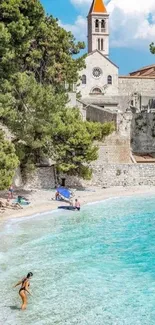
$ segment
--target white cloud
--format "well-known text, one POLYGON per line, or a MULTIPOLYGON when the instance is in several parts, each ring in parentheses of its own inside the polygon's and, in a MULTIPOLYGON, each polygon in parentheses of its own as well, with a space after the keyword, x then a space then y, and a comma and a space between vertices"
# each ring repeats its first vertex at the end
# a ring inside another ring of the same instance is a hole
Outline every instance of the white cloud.
MULTIPOLYGON (((107 9, 110 14, 110 22, 111 46, 117 47, 121 46, 126 47, 136 47, 143 46, 147 47, 150 42, 155 40, 155 0, 106 0, 104 4, 107 4, 107 9)), ((93 0, 69 0, 72 4, 79 7, 83 15, 77 17, 77 19, 73 25, 64 25, 64 27, 73 32, 76 38, 86 40, 87 31, 86 30, 86 19, 83 12, 87 13, 93 0)))
POLYGON ((82 6, 91 4, 91 1, 89 0, 70 0, 72 4, 79 6, 82 6))
POLYGON ((111 34, 112 46, 131 46, 135 47, 144 46, 148 46, 149 43, 154 40, 155 36, 155 22, 149 20, 150 14, 155 16, 155 0, 149 0, 145 1, 143 0, 111 0, 108 5, 108 10, 110 14, 110 20, 111 34))
POLYGON ((60 25, 68 31, 71 31, 73 34, 77 39, 78 40, 84 41, 86 37, 87 29, 87 23, 86 18, 83 17, 79 15, 76 20, 74 24, 73 25, 71 24, 64 24, 60 21, 59 20, 60 25))

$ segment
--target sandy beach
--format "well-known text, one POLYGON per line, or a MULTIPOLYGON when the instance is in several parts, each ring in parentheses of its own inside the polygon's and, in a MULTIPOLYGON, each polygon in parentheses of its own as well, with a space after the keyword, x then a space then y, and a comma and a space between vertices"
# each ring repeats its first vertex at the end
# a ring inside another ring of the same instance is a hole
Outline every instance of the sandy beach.
MULTIPOLYGON (((31 203, 30 205, 25 207, 21 210, 7 209, 2 213, 0 215, 1 221, 10 218, 19 218, 28 216, 49 211, 55 210, 61 205, 67 205, 67 203, 55 201, 54 199, 55 193, 53 190, 34 190, 30 191, 27 191, 25 195, 30 201, 31 203)), ((100 201, 110 198, 123 196, 144 195, 144 194, 149 195, 155 195, 155 187, 145 186, 141 186, 137 187, 115 187, 106 189, 90 187, 89 189, 81 190, 74 190, 74 199, 78 198, 82 206, 89 203, 93 202, 100 201)), ((16 191, 14 195, 16 198, 16 191)))

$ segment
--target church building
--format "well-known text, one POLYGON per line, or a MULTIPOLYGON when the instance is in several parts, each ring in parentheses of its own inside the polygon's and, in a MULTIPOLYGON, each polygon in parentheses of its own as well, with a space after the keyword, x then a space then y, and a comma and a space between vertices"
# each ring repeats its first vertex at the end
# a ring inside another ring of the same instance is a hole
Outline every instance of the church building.
POLYGON ((103 0, 93 0, 87 17, 88 27, 88 53, 85 62, 87 67, 80 72, 80 81, 77 90, 81 95, 81 101, 86 105, 95 105, 99 107, 116 111, 125 111, 129 110, 133 107, 139 111, 152 108, 154 102, 155 88, 155 65, 145 67, 138 71, 133 72, 126 76, 120 76, 118 66, 110 60, 109 53, 109 37, 110 31, 109 20, 109 16, 103 0))

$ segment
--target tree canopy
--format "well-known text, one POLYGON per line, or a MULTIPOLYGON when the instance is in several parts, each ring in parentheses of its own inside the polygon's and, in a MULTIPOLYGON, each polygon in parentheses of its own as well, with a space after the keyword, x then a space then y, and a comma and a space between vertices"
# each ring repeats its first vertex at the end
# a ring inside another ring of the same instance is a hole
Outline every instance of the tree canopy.
POLYGON ((155 45, 153 41, 150 45, 150 52, 153 54, 155 54, 155 45))
POLYGON ((43 83, 54 83, 54 86, 59 86, 66 82, 76 82, 78 79, 78 71, 84 66, 84 62, 83 58, 73 58, 73 54, 78 54, 84 47, 84 43, 80 42, 76 43, 72 34, 60 27, 56 19, 51 16, 46 15, 42 6, 38 0, 0 0, 0 55, 1 61, 0 67, 1 71, 0 78, 9 79, 12 81, 12 77, 15 73, 22 72, 33 73, 37 81, 43 83))
POLYGON ((0 190, 3 190, 10 186, 15 172, 15 168, 17 167, 18 163, 18 159, 15 153, 15 149, 13 144, 8 141, 4 139, 4 135, 2 131, 0 129, 0 190))
POLYGON ((73 174, 77 174, 89 180, 91 176, 91 169, 87 165, 98 158, 98 147, 94 144, 94 140, 102 140, 105 134, 107 135, 114 131, 114 125, 110 123, 103 124, 90 122, 83 122, 78 109, 72 108, 74 109, 69 108, 64 111, 60 111, 59 114, 55 115, 54 120, 55 127, 52 130, 52 141, 55 155, 55 159, 57 163, 59 171, 65 172, 69 172, 73 174))
POLYGON ((8 126, 15 136, 14 143, 21 166, 32 168, 43 156, 54 158, 57 164, 58 169, 67 172, 76 173, 87 177, 89 173, 86 164, 97 158, 97 147, 93 145, 93 140, 110 133, 114 129, 111 124, 105 128, 100 124, 94 124, 87 122, 83 122, 78 110, 67 108, 68 97, 65 88, 65 83, 72 84, 77 82, 79 77, 79 72, 85 65, 85 56, 79 57, 77 55, 84 47, 84 43, 76 41, 73 35, 60 27, 58 21, 51 16, 45 14, 44 10, 39 0, 0 0, 0 119, 8 126))

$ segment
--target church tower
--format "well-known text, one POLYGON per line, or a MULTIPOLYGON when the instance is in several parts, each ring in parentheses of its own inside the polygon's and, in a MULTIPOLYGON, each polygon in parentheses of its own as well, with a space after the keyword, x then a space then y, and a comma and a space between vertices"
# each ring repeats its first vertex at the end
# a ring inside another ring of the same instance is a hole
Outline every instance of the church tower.
POLYGON ((97 49, 98 50, 103 54, 108 57, 109 55, 109 15, 103 2, 103 0, 93 0, 87 19, 88 19, 88 53, 90 53, 95 50, 97 49))

